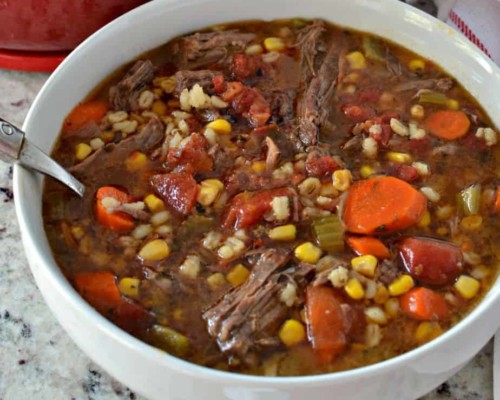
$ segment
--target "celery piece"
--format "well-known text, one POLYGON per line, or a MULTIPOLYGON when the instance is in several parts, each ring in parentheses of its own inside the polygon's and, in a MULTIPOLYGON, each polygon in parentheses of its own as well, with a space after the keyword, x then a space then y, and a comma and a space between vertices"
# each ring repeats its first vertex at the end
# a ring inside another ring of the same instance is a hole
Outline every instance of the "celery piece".
POLYGON ((373 38, 368 36, 364 36, 362 42, 362 47, 366 58, 369 59, 381 62, 386 62, 385 54, 385 50, 379 40, 373 38))
POLYGON ((427 91, 420 93, 418 102, 420 103, 424 103, 442 105, 447 105, 448 103, 448 97, 444 94, 439 92, 431 91, 427 91))
POLYGON ((468 187, 460 192, 457 197, 458 207, 466 216, 474 215, 479 213, 481 198, 481 184, 476 184, 468 187))
POLYGON ((186 355, 189 349, 189 339, 182 334, 168 327, 160 325, 155 325, 150 329, 151 341, 154 346, 166 351, 169 353, 179 357, 182 357, 186 355))
POLYGON ((342 223, 337 215, 331 215, 314 221, 312 225, 318 246, 323 250, 328 251, 340 252, 344 250, 344 228, 342 223))

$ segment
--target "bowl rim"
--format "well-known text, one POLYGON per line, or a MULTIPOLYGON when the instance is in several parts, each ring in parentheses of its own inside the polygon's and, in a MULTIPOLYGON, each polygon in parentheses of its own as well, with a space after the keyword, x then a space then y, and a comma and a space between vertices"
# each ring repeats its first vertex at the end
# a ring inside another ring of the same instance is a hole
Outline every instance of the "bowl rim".
MULTIPOLYGON (((32 203, 23 196, 23 182, 33 177, 33 173, 15 163, 13 171, 13 184, 16 214, 18 219, 25 251, 34 251, 28 255, 31 272, 35 275, 32 263, 42 267, 45 276, 74 309, 81 313, 86 314, 95 329, 99 329, 106 335, 123 346, 132 348, 143 357, 170 368, 174 368, 194 377, 202 376, 211 380, 220 380, 232 384, 256 383, 276 387, 306 386, 358 379, 360 375, 368 377, 395 369, 400 365, 413 361, 434 350, 459 335, 463 327, 473 324, 487 310, 493 307, 500 297, 500 289, 497 282, 476 307, 465 317, 439 337, 423 345, 397 356, 369 365, 348 370, 314 375, 277 377, 254 375, 223 371, 203 366, 178 358, 156 348, 134 337, 112 323, 99 313, 82 298, 65 277, 53 257, 49 247, 49 253, 41 251, 39 239, 31 233, 34 222, 27 218, 27 210, 33 207, 32 203)), ((30 108, 23 124, 23 130, 32 123, 33 115, 54 82, 60 79, 66 69, 72 62, 74 55, 82 53, 98 38, 122 23, 125 19, 151 12, 160 7, 175 7, 177 0, 159 0, 146 3, 125 14, 103 27, 80 44, 46 81, 30 108)), ((500 77, 500 69, 485 55, 460 33, 449 40, 457 40, 457 36, 466 44, 468 52, 488 66, 500 77)), ((422 11, 412 8, 412 12, 424 19, 445 29, 451 29, 447 25, 422 11)), ((410 6, 402 2, 389 0, 378 0, 384 2, 391 3, 391 7, 403 9, 410 6)), ((192 6, 198 3, 203 3, 211 0, 187 0, 182 3, 192 6)))

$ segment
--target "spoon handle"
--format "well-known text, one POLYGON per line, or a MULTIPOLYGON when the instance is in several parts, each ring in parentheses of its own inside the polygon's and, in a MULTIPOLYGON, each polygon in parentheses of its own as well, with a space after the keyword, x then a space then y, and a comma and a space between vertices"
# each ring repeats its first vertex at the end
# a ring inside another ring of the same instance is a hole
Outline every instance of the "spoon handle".
POLYGON ((51 176, 66 185, 82 197, 85 191, 85 186, 76 179, 59 164, 24 137, 24 132, 19 129, 10 123, 0 118, 0 160, 9 163, 17 163, 28 168, 33 169, 47 175, 51 176))

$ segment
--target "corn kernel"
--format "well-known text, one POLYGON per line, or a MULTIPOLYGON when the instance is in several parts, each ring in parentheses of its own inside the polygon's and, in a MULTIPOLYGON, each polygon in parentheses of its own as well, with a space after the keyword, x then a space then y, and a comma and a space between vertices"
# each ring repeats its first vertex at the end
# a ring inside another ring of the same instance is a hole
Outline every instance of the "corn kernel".
POLYGON ((167 110, 167 106, 166 105, 163 101, 158 100, 154 102, 152 106, 152 112, 156 113, 158 116, 162 116, 166 114, 167 110))
POLYGON ((473 231, 477 230, 482 226, 483 218, 479 215, 471 215, 463 218, 460 223, 460 228, 465 231, 473 231))
POLYGON ((149 194, 144 198, 144 202, 148 208, 151 212, 156 213, 164 209, 164 202, 154 194, 149 194))
POLYGON ((404 163, 408 163, 412 162, 412 158, 409 154, 397 152, 393 152, 391 151, 386 154, 387 161, 388 160, 397 163, 403 164, 404 163))
POLYGON ((426 65, 424 60, 418 59, 414 59, 409 62, 408 67, 413 71, 422 71, 424 70, 426 65))
POLYGON ((448 108, 452 110, 458 110, 460 106, 459 102, 457 100, 453 99, 448 99, 446 103, 448 108))
POLYGON ((396 298, 390 298, 385 302, 384 307, 385 310, 387 314, 388 315, 392 318, 396 318, 398 316, 399 310, 399 300, 396 298))
POLYGON ((480 282, 473 278, 465 275, 461 275, 455 283, 454 286, 461 296, 466 299, 470 299, 476 296, 479 290, 480 286, 480 282))
POLYGON ((309 263, 314 264, 320 259, 321 255, 321 249, 320 249, 310 242, 305 242, 295 248, 295 256, 302 261, 309 263))
POLYGON ((377 264, 377 258, 372 255, 364 255, 351 259, 351 265, 354 270, 359 273, 368 277, 374 277, 377 264))
POLYGON ((385 286, 379 286, 374 297, 374 302, 378 304, 384 304, 389 298, 389 292, 385 286))
POLYGON ((409 275, 404 274, 406 275, 402 275, 392 282, 389 286, 389 292, 391 296, 399 296, 409 291, 414 286, 414 282, 413 278, 409 275))
POLYGON ((283 344, 289 347, 298 344, 306 339, 306 331, 304 326, 301 322, 294 319, 289 319, 283 323, 279 331, 279 337, 283 344))
POLYGON ((212 289, 215 289, 225 284, 226 283, 226 279, 222 273, 218 272, 209 276, 206 280, 209 285, 212 289))
POLYGON ((347 59, 352 70, 353 69, 362 69, 366 68, 366 60, 363 54, 359 51, 355 51, 346 55, 346 59, 347 59))
POLYGON ((170 249, 168 245, 165 241, 160 239, 156 239, 147 243, 145 246, 143 246, 139 253, 139 255, 143 260, 148 261, 159 261, 168 257, 170 253, 170 249))
POLYGON ((375 173, 375 169, 372 167, 368 165, 363 165, 360 170, 360 174, 362 177, 363 178, 368 178, 371 176, 375 173))
POLYGON ((359 73, 353 72, 351 72, 344 77, 342 81, 345 83, 356 83, 360 78, 361 77, 359 73))
POLYGON ((111 142, 114 138, 115 134, 113 131, 109 130, 108 131, 104 131, 101 135, 101 139, 106 143, 107 143, 111 142))
POLYGON ((428 210, 427 209, 417 224, 419 227, 424 228, 429 226, 431 222, 431 218, 430 214, 428 210))
POLYGON ((343 170, 338 170, 333 172, 332 176, 333 184, 334 188, 339 191, 346 191, 350 187, 352 180, 352 176, 350 171, 346 169, 341 169, 343 170))
POLYGON ((128 297, 135 298, 139 296, 139 290, 140 280, 136 278, 126 277, 125 277, 120 280, 119 285, 120 292, 124 295, 128 297))
POLYGON ((80 226, 72 226, 71 228, 71 232, 73 236, 76 240, 80 240, 84 235, 85 233, 82 227, 80 226))
POLYGON ((346 292, 349 296, 350 297, 356 300, 360 300, 364 297, 365 293, 364 289, 359 280, 355 278, 351 278, 344 287, 344 288, 346 292))
POLYGON ((230 123, 227 120, 219 118, 211 122, 206 125, 206 128, 210 128, 218 134, 227 134, 231 133, 232 127, 230 123))
POLYGON ((275 37, 269 37, 264 40, 264 46, 266 50, 270 52, 273 51, 281 51, 285 49, 285 44, 281 38, 275 37))
POLYGON ((269 231, 269 237, 273 240, 284 241, 288 241, 295 240, 296 236, 296 228, 293 224, 289 224, 287 225, 279 226, 274 228, 269 231))
POLYGON ((76 146, 75 151, 75 156, 79 161, 83 160, 89 156, 91 154, 92 150, 91 146, 85 143, 80 143, 76 146))
POLYGON ((415 339, 419 344, 423 344, 432 340, 441 335, 443 331, 438 323, 434 322, 424 321, 419 324, 415 332, 415 339))
POLYGON ((234 286, 239 286, 245 282, 249 276, 250 275, 250 271, 242 264, 238 264, 235 266, 227 273, 226 278, 229 283, 234 286))
POLYGON ((411 107, 410 112, 412 118, 417 119, 423 119, 425 115, 425 111, 423 106, 419 104, 416 104, 411 107))
POLYGON ((127 169, 127 170, 132 171, 131 172, 140 170, 140 169, 144 168, 147 163, 148 159, 146 155, 142 152, 134 151, 125 161, 125 165, 127 169))
POLYGON ((251 168, 254 172, 259 174, 265 172, 266 168, 266 164, 265 161, 256 161, 252 163, 251 168))
POLYGON ((200 204, 204 206, 208 206, 212 204, 216 199, 224 187, 223 183, 217 179, 208 179, 201 182, 199 186, 199 190, 197 200, 200 204))

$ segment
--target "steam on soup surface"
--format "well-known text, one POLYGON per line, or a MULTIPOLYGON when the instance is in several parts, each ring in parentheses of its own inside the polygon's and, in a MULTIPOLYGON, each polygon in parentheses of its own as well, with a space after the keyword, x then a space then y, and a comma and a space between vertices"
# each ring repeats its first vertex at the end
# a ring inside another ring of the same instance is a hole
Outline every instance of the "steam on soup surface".
POLYGON ((254 21, 215 27, 174 39, 115 74, 67 116, 54 156, 90 188, 82 200, 54 181, 47 182, 44 194, 44 224, 57 261, 74 287, 100 313, 131 334, 178 357, 210 367, 244 373, 274 375, 304 375, 351 369, 396 356, 437 337, 459 321, 477 304, 497 276, 500 203, 497 134, 483 110, 456 82, 431 61, 371 35, 341 29, 322 21, 291 20, 267 22, 254 21))

